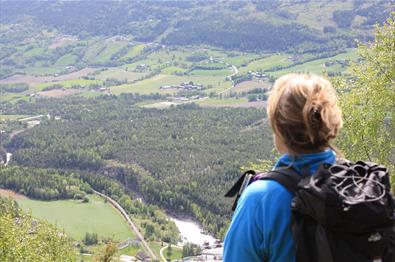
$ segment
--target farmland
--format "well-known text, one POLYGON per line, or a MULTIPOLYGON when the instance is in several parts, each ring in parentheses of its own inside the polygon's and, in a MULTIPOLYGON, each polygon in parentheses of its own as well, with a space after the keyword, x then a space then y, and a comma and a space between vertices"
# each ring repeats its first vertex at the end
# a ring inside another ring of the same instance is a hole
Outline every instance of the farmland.
POLYGON ((66 234, 77 240, 82 240, 86 233, 96 232, 100 238, 113 238, 114 240, 121 241, 130 238, 135 238, 134 234, 131 231, 122 217, 109 203, 105 203, 101 197, 94 195, 89 195, 89 203, 82 203, 81 201, 69 200, 45 201, 41 201, 29 199, 22 199, 18 200, 19 205, 25 210, 30 210, 33 216, 46 220, 65 230, 66 234))
MULTIPOLYGON (((162 47, 152 44, 133 43, 125 39, 101 39, 94 38, 84 41, 65 41, 64 45, 85 50, 82 57, 72 53, 66 54, 56 59, 53 65, 44 66, 40 65, 27 66, 20 73, 0 79, 0 85, 27 83, 30 87, 26 91, 15 93, 6 92, 2 94, 2 102, 15 102, 19 100, 35 99, 35 97, 56 97, 73 96, 94 97, 106 94, 118 95, 128 93, 144 95, 161 94, 171 100, 172 97, 211 96, 210 100, 202 101, 198 103, 205 106, 212 106, 217 102, 218 106, 237 105, 245 106, 246 100, 246 92, 255 88, 270 87, 273 79, 290 72, 312 72, 318 74, 328 73, 337 74, 346 71, 349 61, 355 57, 355 53, 352 49, 323 58, 309 53, 297 56, 289 53, 250 53, 238 51, 229 51, 206 46, 197 48, 191 47, 162 47), (175 87, 187 82, 204 85, 202 90, 185 90, 178 88, 161 88, 165 86, 175 87), (236 99, 221 102, 221 98, 234 97, 235 93, 245 96, 244 100, 236 99), (233 89, 229 76, 246 79, 242 82, 238 82, 233 89), (81 61, 89 67, 79 68, 81 61), (115 61, 119 61, 120 65, 116 65, 115 61), (230 66, 235 66, 236 72, 230 66)), ((14 54, 21 60, 37 56, 48 50, 58 50, 50 48, 52 41, 48 41, 48 45, 43 47, 31 49, 27 52, 14 54)))

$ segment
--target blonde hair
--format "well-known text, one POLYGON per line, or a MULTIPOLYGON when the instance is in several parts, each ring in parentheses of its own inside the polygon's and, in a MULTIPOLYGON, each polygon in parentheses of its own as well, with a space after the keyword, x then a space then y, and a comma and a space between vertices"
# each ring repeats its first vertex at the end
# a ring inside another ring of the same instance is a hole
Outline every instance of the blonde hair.
POLYGON ((342 118, 341 111, 337 104, 336 92, 328 80, 318 76, 310 74, 288 74, 278 79, 275 83, 272 91, 268 99, 267 109, 269 120, 275 135, 279 137, 291 153, 295 154, 321 151, 329 147, 337 151, 330 141, 337 136, 338 132, 342 126, 342 118))

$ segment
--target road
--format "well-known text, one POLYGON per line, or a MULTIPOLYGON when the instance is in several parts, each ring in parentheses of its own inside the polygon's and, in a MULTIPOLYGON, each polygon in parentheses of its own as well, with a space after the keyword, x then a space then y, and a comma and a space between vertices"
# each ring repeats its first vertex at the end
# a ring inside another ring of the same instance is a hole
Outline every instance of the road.
POLYGON ((163 254, 163 251, 169 246, 165 246, 161 248, 160 251, 160 255, 163 261, 166 262, 167 261, 163 254))
MULTIPOLYGON (((168 249, 168 245, 166 245, 160 249, 160 253, 161 259, 164 261, 162 262, 167 262, 166 258, 164 257, 163 252, 167 247, 168 249)), ((172 248, 175 248, 182 249, 183 247, 179 245, 172 245, 172 248)))
POLYGON ((151 249, 146 241, 145 241, 143 236, 139 231, 135 224, 133 223, 128 215, 124 209, 114 200, 106 195, 94 190, 93 190, 95 194, 96 194, 108 200, 121 214, 126 220, 127 221, 129 226, 135 233, 143 245, 144 248, 148 253, 153 260, 157 260, 157 258, 156 256, 151 249))
MULTIPOLYGON (((233 72, 232 74, 226 77, 227 78, 229 78, 232 83, 231 87, 228 88, 222 91, 217 93, 217 95, 223 94, 224 93, 230 90, 235 87, 233 79, 231 78, 239 72, 236 66, 232 65, 231 66, 233 72)), ((194 99, 196 100, 190 100, 179 104, 182 104, 194 102, 205 100, 209 98, 210 97, 206 96, 205 97, 194 99)))

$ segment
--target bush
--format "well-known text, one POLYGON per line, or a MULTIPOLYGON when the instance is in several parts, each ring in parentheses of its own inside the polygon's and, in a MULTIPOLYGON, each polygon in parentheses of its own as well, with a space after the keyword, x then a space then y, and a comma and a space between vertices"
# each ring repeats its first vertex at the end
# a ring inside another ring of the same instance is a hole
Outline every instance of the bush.
POLYGON ((86 232, 84 239, 82 240, 85 245, 96 245, 98 242, 98 237, 97 233, 90 233, 86 232))

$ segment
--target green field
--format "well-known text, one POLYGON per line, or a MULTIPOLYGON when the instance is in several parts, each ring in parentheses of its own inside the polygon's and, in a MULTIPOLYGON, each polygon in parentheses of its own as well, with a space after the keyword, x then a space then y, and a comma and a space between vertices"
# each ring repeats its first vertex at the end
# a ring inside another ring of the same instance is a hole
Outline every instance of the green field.
POLYGON ((322 75, 324 71, 325 72, 342 72, 346 70, 346 67, 342 67, 338 64, 328 67, 324 67, 324 63, 337 60, 355 60, 357 55, 355 49, 351 49, 345 53, 339 54, 335 56, 327 58, 319 59, 307 62, 303 64, 298 65, 288 68, 272 72, 269 72, 269 74, 275 77, 278 77, 285 74, 292 73, 313 73, 318 75, 322 75))
POLYGON ((52 85, 57 84, 61 85, 65 88, 72 88, 73 86, 77 86, 86 87, 92 84, 100 84, 103 82, 100 80, 90 80, 80 79, 77 79, 73 80, 67 80, 63 81, 53 82, 42 83, 35 85, 35 89, 36 91, 40 91, 45 88, 52 85))
POLYGON ((261 57, 261 56, 257 54, 241 53, 230 53, 233 55, 229 56, 229 55, 225 57, 223 61, 226 63, 237 66, 238 67, 244 64, 248 64, 250 62, 254 59, 261 57))
POLYGON ((125 60, 130 59, 140 54, 146 46, 145 44, 139 44, 137 45, 136 45, 132 47, 131 48, 127 53, 127 54, 122 57, 122 60, 125 60))
POLYGON ((221 76, 225 77, 232 74, 233 72, 233 70, 229 69, 222 69, 218 70, 194 70, 190 72, 191 75, 195 75, 210 76, 221 76))
POLYGON ((342 10, 348 10, 352 9, 352 5, 353 1, 310 1, 307 3, 301 3, 294 5, 290 8, 284 7, 284 9, 294 14, 297 14, 296 18, 297 22, 301 23, 320 30, 326 25, 330 25, 334 26, 337 25, 333 22, 332 15, 333 11, 341 9, 342 10))
POLYGON ((288 60, 289 55, 285 54, 275 54, 277 55, 273 55, 260 59, 256 60, 248 64, 247 66, 239 68, 239 72, 242 73, 246 73, 250 71, 263 70, 264 70, 278 66, 287 66, 292 64, 292 62, 288 60))
POLYGON ((14 121, 19 119, 23 119, 24 118, 29 117, 29 115, 4 115, 0 114, 0 122, 9 120, 14 121))
POLYGON ((29 99, 30 98, 26 96, 22 93, 4 93, 6 94, 1 94, 0 99, 0 103, 7 102, 11 102, 13 103, 22 100, 28 101, 29 99))
POLYGON ((62 66, 53 66, 49 67, 41 66, 37 66, 33 67, 28 67, 24 69, 23 70, 24 73, 28 75, 32 75, 39 76, 49 75, 60 74, 64 69, 64 67, 62 66))
POLYGON ((148 94, 153 93, 162 93, 164 94, 177 92, 173 89, 169 90, 161 90, 159 86, 168 85, 179 85, 180 83, 192 81, 195 83, 200 83, 207 86, 212 85, 211 89, 204 90, 207 92, 225 89, 230 86, 230 82, 225 80, 225 78, 221 76, 180 76, 160 74, 151 78, 140 81, 134 84, 128 84, 117 86, 111 87, 110 89, 113 94, 130 93, 148 94))
POLYGON ((171 249, 171 253, 169 257, 168 250, 168 248, 165 248, 163 252, 164 257, 168 260, 171 261, 179 259, 183 258, 182 257, 182 248, 180 248, 176 246, 172 246, 171 249))
POLYGON ((111 78, 119 80, 123 80, 132 81, 136 80, 144 76, 146 74, 144 73, 129 71, 124 70, 123 68, 118 67, 116 68, 112 68, 102 71, 98 74, 95 77, 100 80, 105 80, 111 78))
POLYGON ((67 54, 61 57, 56 61, 55 65, 72 65, 78 61, 78 57, 74 55, 70 54, 67 54))
POLYGON ((113 56, 117 54, 123 48, 127 46, 127 43, 125 42, 119 42, 107 41, 105 44, 105 48, 99 52, 97 57, 94 59, 95 63, 102 64, 104 64, 111 61, 113 56))
POLYGON ((105 203, 101 197, 94 195, 90 195, 88 204, 73 200, 43 201, 27 199, 29 200, 18 200, 19 205, 25 210, 31 210, 33 216, 50 222, 65 230, 66 234, 75 239, 80 240, 84 237, 86 232, 97 233, 100 238, 109 237, 121 241, 130 238, 134 239, 135 236, 128 227, 126 222, 122 217, 109 203, 105 203))
POLYGON ((174 66, 171 66, 169 67, 164 68, 161 72, 164 74, 166 74, 171 75, 169 74, 183 73, 189 70, 182 68, 174 66))

